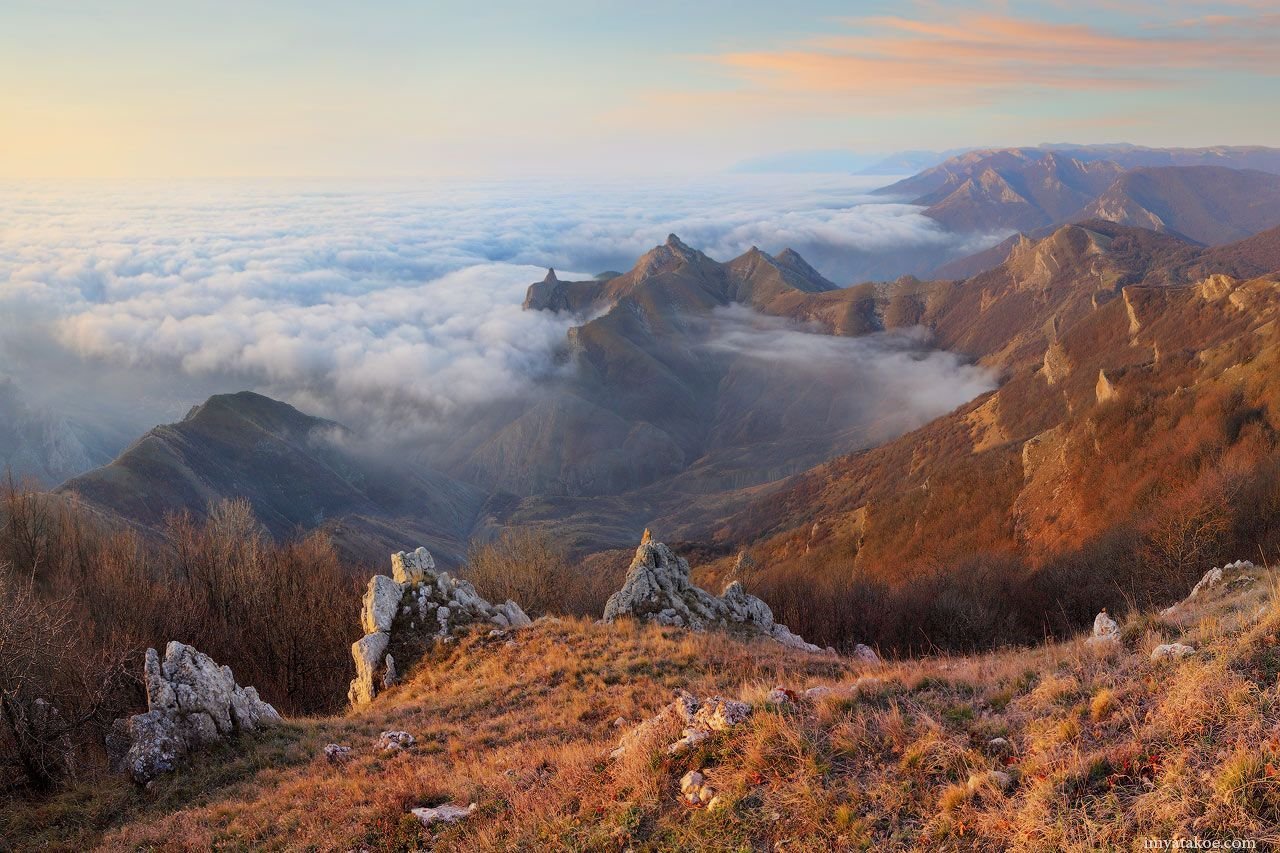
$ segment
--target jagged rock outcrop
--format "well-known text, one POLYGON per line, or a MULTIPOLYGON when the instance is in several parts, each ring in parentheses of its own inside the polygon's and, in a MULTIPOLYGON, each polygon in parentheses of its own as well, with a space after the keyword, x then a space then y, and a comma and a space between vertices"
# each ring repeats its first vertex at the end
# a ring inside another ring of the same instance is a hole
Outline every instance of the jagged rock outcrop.
POLYGON ((1106 374, 1104 370, 1100 370, 1098 378, 1095 387, 1095 394, 1097 402, 1101 404, 1116 398, 1117 392, 1114 384, 1106 374))
POLYGON ((229 667, 219 665, 208 656, 183 643, 172 641, 166 646, 163 662, 155 649, 148 649, 145 656, 144 675, 149 710, 125 720, 117 720, 107 746, 113 768, 126 771, 137 783, 146 784, 162 773, 172 771, 183 756, 195 749, 221 740, 237 732, 251 731, 281 722, 281 717, 271 705, 262 701, 253 687, 242 687, 236 683, 229 667))
MULTIPOLYGON (((1249 560, 1238 560, 1220 567, 1211 568, 1193 588, 1186 598, 1163 610, 1160 615, 1165 618, 1175 615, 1179 609, 1188 605, 1199 598, 1203 594, 1223 583, 1225 573, 1239 571, 1252 571, 1256 566, 1249 560)), ((1247 575, 1236 579, 1233 584, 1245 580, 1247 575)), ((1252 581, 1253 577, 1246 580, 1252 581)))
POLYGON ((789 647, 814 652, 824 651, 791 632, 786 626, 775 622, 770 607, 760 599, 747 593, 740 582, 734 580, 726 586, 721 596, 716 597, 691 583, 689 564, 664 544, 653 541, 650 531, 646 530, 626 577, 623 587, 608 598, 602 620, 608 623, 626 617, 652 621, 658 624, 700 630, 723 630, 750 635, 769 637, 789 647))
POLYGON ((348 700, 356 706, 370 703, 378 692, 394 684, 398 678, 397 660, 401 671, 431 643, 448 640, 478 624, 497 630, 517 629, 529 625, 532 621, 513 600, 495 606, 482 598, 468 581, 453 577, 448 572, 436 570, 433 556, 423 547, 411 552, 399 552, 391 556, 392 576, 377 575, 371 578, 362 601, 361 624, 367 634, 351 646, 357 674, 350 684, 348 700))

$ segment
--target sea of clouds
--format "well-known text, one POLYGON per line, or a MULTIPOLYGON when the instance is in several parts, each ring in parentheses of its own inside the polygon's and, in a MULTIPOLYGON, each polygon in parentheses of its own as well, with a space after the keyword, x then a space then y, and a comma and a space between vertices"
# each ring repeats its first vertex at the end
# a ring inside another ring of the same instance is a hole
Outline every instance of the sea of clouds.
POLYGON ((727 260, 754 245, 775 252, 791 245, 841 285, 860 269, 896 257, 946 257, 973 251, 993 239, 951 235, 913 207, 867 197, 876 180, 825 176, 733 176, 706 180, 576 185, 547 181, 505 183, 391 182, 345 185, 328 182, 0 185, 0 373, 13 377, 34 404, 135 435, 156 423, 175 419, 210 393, 251 388, 359 427, 429 432, 448 428, 475 405, 527 391, 531 380, 556 369, 551 355, 564 340, 569 320, 520 308, 525 289, 552 265, 566 278, 623 269, 672 231, 717 259, 727 260))

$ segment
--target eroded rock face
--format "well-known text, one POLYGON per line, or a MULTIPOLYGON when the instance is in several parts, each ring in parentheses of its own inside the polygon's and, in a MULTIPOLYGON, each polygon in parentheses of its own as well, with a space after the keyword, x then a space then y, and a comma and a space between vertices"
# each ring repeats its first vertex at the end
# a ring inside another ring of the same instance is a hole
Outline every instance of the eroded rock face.
POLYGON ((814 652, 824 651, 791 632, 786 626, 775 622, 770 607, 760 599, 747 593, 740 582, 734 581, 727 585, 721 596, 717 597, 691 583, 689 564, 664 544, 653 541, 650 532, 646 530, 626 577, 623 587, 608 599, 603 616, 605 623, 626 617, 652 621, 659 624, 698 630, 724 630, 771 638, 789 647, 814 652))
POLYGON ((434 642, 446 641, 478 624, 502 630, 522 628, 532 623, 519 605, 511 601, 495 605, 483 599, 469 582, 436 569, 434 559, 427 549, 420 547, 413 552, 398 552, 391 557, 392 577, 377 575, 370 580, 362 601, 361 624, 367 634, 351 646, 357 674, 349 686, 348 700, 356 706, 370 703, 380 690, 391 686, 414 658, 414 654, 434 642))
POLYGON ((271 705, 262 701, 254 688, 237 686, 230 667, 218 665, 207 655, 177 641, 171 641, 166 647, 163 662, 155 649, 147 649, 143 673, 148 702, 148 711, 117 723, 108 742, 112 766, 125 769, 135 781, 145 785, 161 773, 172 771, 183 757, 193 749, 221 740, 236 732, 249 731, 280 722, 281 718, 271 705))

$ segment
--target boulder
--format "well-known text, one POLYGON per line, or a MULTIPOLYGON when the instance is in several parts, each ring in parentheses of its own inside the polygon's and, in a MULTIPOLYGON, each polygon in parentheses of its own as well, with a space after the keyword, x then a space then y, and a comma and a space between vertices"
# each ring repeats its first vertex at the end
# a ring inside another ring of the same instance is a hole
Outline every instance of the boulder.
POLYGON ((330 743, 325 746, 323 751, 326 758, 332 765, 343 765, 352 759, 352 749, 347 746, 334 743, 330 743))
POLYGON ((1169 644, 1162 644, 1157 646, 1152 650, 1150 658, 1152 662, 1158 662, 1166 660, 1177 660, 1186 657, 1195 653, 1195 648, 1191 646, 1176 642, 1169 644))
POLYGON ((356 668, 356 675, 349 687, 348 698, 352 705, 362 705, 372 701, 376 693, 377 674, 380 664, 385 660, 384 654, 390 642, 390 633, 380 631, 368 634, 353 644, 352 653, 356 668))
POLYGON ((399 606, 403 592, 403 586, 387 576, 377 575, 370 579, 367 589, 362 601, 361 624, 366 634, 390 631, 399 606))
POLYGON ((718 598, 691 583, 689 564, 664 544, 653 541, 650 531, 646 529, 621 589, 608 598, 602 620, 607 623, 628 617, 694 630, 722 630, 749 636, 767 637, 789 647, 811 652, 823 652, 818 646, 808 643, 774 620, 771 610, 764 601, 747 593, 739 581, 731 581, 718 598))
POLYGON ((402 551, 392 555, 392 579, 399 584, 416 583, 425 579, 427 572, 435 570, 435 562, 433 557, 425 547, 420 547, 411 552, 402 551))
POLYGON ((1095 618, 1092 634, 1085 642, 1089 644, 1101 646, 1119 643, 1119 626, 1108 614, 1105 607, 1095 618))
POLYGON ((680 782, 681 793, 686 803, 692 806, 703 807, 708 807, 716 797, 716 792, 710 785, 706 784, 704 774, 697 770, 691 770, 684 775, 680 782))
POLYGON ((185 755, 198 747, 222 740, 234 733, 254 730, 279 723, 282 719, 271 705, 262 701, 253 687, 242 687, 236 683, 229 667, 220 666, 207 655, 177 641, 171 641, 166 647, 163 662, 155 649, 147 649, 144 662, 144 683, 147 691, 148 711, 115 723, 107 743, 111 766, 128 772, 137 783, 146 784, 160 774, 172 771, 185 755))
POLYGON ((447 642, 477 625, 504 630, 527 627, 532 621, 513 600, 494 606, 480 596, 469 582, 436 569, 434 559, 427 549, 420 547, 411 552, 399 552, 392 555, 392 577, 377 575, 370 580, 362 602, 361 623, 366 635, 351 646, 357 674, 349 686, 348 699, 355 706, 367 704, 382 690, 394 684, 412 662, 413 656, 406 657, 401 653, 419 652, 432 642, 447 642))
POLYGON ((856 660, 865 663, 877 665, 881 663, 881 659, 874 649, 864 644, 858 643, 855 648, 851 656, 856 660))
POLYGON ((391 730, 380 733, 378 747, 383 752, 394 752, 409 749, 416 743, 416 738, 408 732, 397 730, 391 730))
POLYGON ((477 804, 472 802, 466 808, 450 804, 446 804, 435 807, 425 807, 412 809, 410 813, 420 821, 425 828, 437 823, 451 824, 471 815, 477 809, 477 804))

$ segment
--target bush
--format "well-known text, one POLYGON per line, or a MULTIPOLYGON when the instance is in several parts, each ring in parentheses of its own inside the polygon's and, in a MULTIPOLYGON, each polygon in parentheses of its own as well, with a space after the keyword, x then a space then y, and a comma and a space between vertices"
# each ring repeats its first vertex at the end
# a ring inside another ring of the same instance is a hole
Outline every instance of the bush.
POLYGON ((78 759, 102 762, 102 739, 113 719, 139 709, 146 702, 140 681, 142 652, 180 639, 232 668, 239 683, 252 685, 284 714, 315 714, 341 707, 352 671, 349 644, 358 632, 359 583, 347 574, 328 540, 320 534, 278 544, 268 537, 244 501, 215 504, 203 522, 184 515, 170 519, 164 537, 147 538, 132 530, 107 532, 66 499, 8 483, 0 491, 0 762, 34 786, 46 787, 72 775, 78 759))
POLYGON ((599 615, 611 590, 600 575, 582 571, 571 564, 565 550, 547 533, 531 528, 508 528, 493 542, 472 544, 463 573, 484 597, 495 602, 513 600, 532 617, 554 613, 566 615, 599 615))

